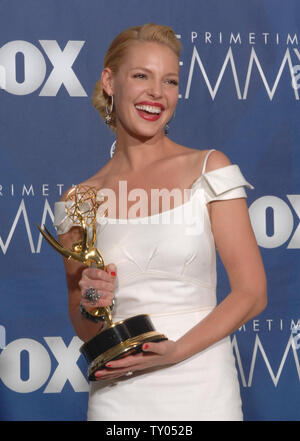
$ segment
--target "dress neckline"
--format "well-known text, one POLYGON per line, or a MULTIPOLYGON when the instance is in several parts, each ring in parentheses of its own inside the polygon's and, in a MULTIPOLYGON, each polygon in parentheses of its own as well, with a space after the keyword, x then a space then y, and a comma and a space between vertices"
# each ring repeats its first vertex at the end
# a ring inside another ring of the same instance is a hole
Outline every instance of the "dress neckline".
MULTIPOLYGON (((166 215, 176 211, 176 210, 185 208, 185 207, 191 203, 192 199, 196 193, 197 192, 194 192, 187 201, 172 208, 158 213, 147 216, 136 217, 132 218, 122 218, 102 217, 100 218, 102 219, 110 221, 123 223, 132 222, 132 223, 149 219, 166 215)), ((188 190, 192 190, 192 186, 191 188, 187 189, 188 190)))
MULTIPOLYGON (((172 213, 179 209, 183 209, 192 202, 193 198, 197 191, 193 191, 195 187, 201 180, 206 174, 210 174, 231 166, 235 164, 230 164, 207 172, 202 172, 200 176, 194 180, 190 187, 186 190, 191 192, 189 200, 170 209, 148 216, 129 218, 117 218, 107 217, 102 216, 101 219, 109 221, 122 223, 132 222, 132 223, 145 220, 150 219, 172 213)), ((101 192, 101 188, 97 193, 97 196, 101 192)))

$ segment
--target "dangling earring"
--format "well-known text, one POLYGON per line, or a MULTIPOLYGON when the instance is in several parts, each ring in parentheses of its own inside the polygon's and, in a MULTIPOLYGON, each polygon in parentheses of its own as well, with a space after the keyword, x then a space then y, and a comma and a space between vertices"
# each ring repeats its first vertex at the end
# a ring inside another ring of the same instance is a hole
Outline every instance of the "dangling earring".
POLYGON ((168 135, 169 131, 169 125, 171 121, 175 118, 175 110, 171 118, 166 125, 165 124, 164 131, 165 135, 168 135))
POLYGON ((109 125, 110 124, 112 119, 111 115, 113 110, 113 105, 114 101, 113 99, 113 95, 111 95, 111 103, 110 108, 109 110, 107 103, 105 109, 106 112, 105 123, 109 125))

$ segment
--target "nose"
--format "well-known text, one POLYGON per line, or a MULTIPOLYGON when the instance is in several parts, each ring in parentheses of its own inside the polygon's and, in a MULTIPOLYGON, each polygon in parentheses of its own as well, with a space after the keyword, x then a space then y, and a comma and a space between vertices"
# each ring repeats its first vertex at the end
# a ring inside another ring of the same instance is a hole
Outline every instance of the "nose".
POLYGON ((154 80, 147 86, 149 86, 147 91, 149 95, 150 96, 154 98, 158 98, 162 96, 162 84, 160 81, 156 81, 154 80))

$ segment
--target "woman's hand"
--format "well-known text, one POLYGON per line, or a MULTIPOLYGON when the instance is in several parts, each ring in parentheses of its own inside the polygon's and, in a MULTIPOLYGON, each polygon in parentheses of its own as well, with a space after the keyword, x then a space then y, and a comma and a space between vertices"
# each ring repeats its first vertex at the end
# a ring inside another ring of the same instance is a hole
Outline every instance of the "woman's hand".
POLYGON ((114 297, 115 284, 116 276, 116 266, 113 264, 109 264, 106 268, 106 270, 103 270, 95 268, 87 268, 82 271, 82 275, 79 282, 79 286, 81 290, 82 297, 81 302, 86 311, 90 312, 94 310, 98 307, 102 307, 109 306, 112 304, 114 297), (94 299, 88 299, 87 292, 91 287, 97 295, 94 299))
POLYGON ((112 361, 106 364, 107 368, 96 371, 95 376, 97 380, 107 380, 128 375, 128 374, 154 367, 159 367, 176 363, 178 361, 177 356, 178 346, 176 342, 170 340, 166 340, 157 343, 153 342, 145 343, 142 348, 142 352, 134 355, 129 355, 121 359, 112 361))

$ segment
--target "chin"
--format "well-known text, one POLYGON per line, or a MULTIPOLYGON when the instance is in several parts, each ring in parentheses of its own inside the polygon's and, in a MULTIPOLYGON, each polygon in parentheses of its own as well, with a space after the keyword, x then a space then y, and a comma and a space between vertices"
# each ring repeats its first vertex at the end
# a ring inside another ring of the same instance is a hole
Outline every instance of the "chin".
POLYGON ((164 132, 162 127, 156 127, 158 128, 150 127, 140 127, 136 126, 132 127, 124 127, 123 125, 123 127, 127 133, 131 136, 140 140, 144 142, 155 137, 160 137, 164 136, 164 132))
MULTIPOLYGON (((136 132, 132 134, 133 137, 143 143, 147 143, 145 142, 152 140, 150 139, 158 138, 160 135, 160 133, 154 132, 156 133, 150 134, 143 132, 136 132)), ((163 133, 161 133, 161 137, 162 135, 163 137, 163 133)))
POLYGON ((145 141, 148 140, 155 138, 163 137, 164 135, 164 133, 162 129, 161 129, 154 131, 152 130, 136 132, 136 136, 137 138, 145 140, 145 141))

